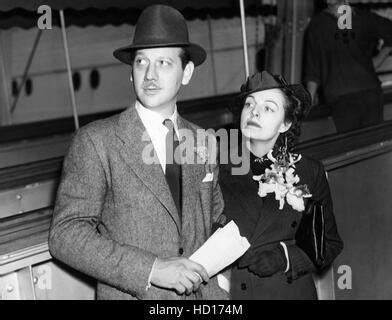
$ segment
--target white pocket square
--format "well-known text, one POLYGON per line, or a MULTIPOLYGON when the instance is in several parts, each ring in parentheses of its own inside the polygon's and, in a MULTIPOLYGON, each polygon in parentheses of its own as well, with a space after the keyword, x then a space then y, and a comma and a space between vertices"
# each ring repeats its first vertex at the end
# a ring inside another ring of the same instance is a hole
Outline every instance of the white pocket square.
POLYGON ((213 173, 207 173, 203 180, 201 181, 204 182, 209 182, 213 181, 213 173))

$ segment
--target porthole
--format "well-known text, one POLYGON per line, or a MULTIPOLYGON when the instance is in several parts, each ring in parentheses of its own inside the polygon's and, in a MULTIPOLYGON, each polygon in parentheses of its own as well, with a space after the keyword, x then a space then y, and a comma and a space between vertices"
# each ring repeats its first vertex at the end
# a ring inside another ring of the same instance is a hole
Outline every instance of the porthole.
POLYGON ((78 91, 80 89, 81 85, 81 76, 79 72, 77 71, 73 73, 72 78, 74 89, 76 91, 78 91))
POLYGON ((12 80, 11 87, 11 92, 12 96, 16 97, 15 96, 17 95, 18 89, 18 84, 17 80, 12 80))
POLYGON ((31 79, 29 78, 28 77, 25 83, 25 92, 27 96, 31 95, 33 90, 33 84, 31 79))
POLYGON ((97 69, 93 69, 90 74, 90 85, 92 89, 97 89, 100 83, 100 75, 98 70, 97 69))

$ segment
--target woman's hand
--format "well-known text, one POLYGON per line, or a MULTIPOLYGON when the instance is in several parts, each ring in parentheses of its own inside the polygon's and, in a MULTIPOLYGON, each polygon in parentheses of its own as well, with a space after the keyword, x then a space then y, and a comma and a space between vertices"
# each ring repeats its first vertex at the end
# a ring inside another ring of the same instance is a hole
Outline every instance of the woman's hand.
POLYGON ((271 248, 264 250, 255 250, 249 253, 247 257, 245 257, 244 261, 240 262, 239 266, 246 266, 253 273, 261 277, 268 277, 273 275, 279 272, 283 272, 287 266, 287 262, 285 256, 284 251, 281 245, 277 244, 276 248, 271 248))

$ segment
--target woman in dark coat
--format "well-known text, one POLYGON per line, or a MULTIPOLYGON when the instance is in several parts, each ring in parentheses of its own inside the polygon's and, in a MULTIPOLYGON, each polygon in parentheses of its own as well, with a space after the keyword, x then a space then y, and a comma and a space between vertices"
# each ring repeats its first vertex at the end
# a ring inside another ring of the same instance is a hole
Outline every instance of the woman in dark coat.
POLYGON ((320 162, 291 152, 300 130, 300 122, 310 105, 310 96, 302 85, 288 85, 282 77, 276 77, 264 71, 251 76, 241 88, 243 100, 243 107, 241 115, 241 128, 244 150, 250 150, 242 154, 243 161, 250 161, 250 171, 244 175, 232 175, 232 165, 221 165, 220 182, 224 197, 227 221, 234 220, 238 226, 241 234, 249 240, 251 247, 233 266, 231 274, 231 287, 230 291, 232 299, 318 299, 312 275, 316 269, 320 271, 328 267, 342 250, 343 244, 338 233, 333 212, 332 201, 324 167, 320 162), (324 211, 325 231, 325 252, 324 261, 316 267, 312 260, 295 242, 296 233, 307 208, 313 202, 321 203, 324 211))

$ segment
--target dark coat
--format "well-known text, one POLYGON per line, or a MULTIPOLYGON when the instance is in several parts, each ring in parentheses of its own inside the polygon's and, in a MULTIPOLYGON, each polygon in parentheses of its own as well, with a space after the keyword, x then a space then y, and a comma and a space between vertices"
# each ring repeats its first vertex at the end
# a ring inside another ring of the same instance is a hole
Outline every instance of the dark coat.
MULTIPOLYGON (((218 285, 216 277, 211 279, 207 285, 202 285, 197 296, 177 295, 175 291, 163 289, 154 286, 146 290, 149 275, 154 261, 156 257, 189 256, 201 246, 210 235, 213 223, 223 211, 223 201, 218 182, 218 166, 211 164, 182 164, 182 224, 160 164, 146 164, 142 157, 143 152, 152 146, 150 140, 142 138, 145 129, 135 109, 131 107, 119 115, 92 123, 79 130, 64 161, 63 173, 57 195, 49 240, 50 253, 56 258, 98 280, 97 299, 224 299, 228 296, 218 285), (202 182, 208 170, 215 175, 212 181, 202 182)), ((196 136, 196 127, 179 116, 178 121, 178 129, 188 129, 196 136)))
MULTIPOLYGON (((221 166, 220 182, 225 202, 225 214, 230 222, 232 218, 239 227, 241 234, 247 237, 252 246, 258 246, 276 244, 283 240, 287 245, 290 262, 290 269, 285 275, 281 272, 269 277, 260 277, 251 272, 246 268, 237 268, 241 258, 233 266, 231 277, 231 298, 236 299, 317 299, 317 294, 311 272, 316 269, 308 256, 294 243, 295 235, 302 217, 302 213, 294 210, 291 206, 286 203, 283 210, 279 210, 279 203, 275 199, 274 194, 268 194, 265 199, 258 196, 258 184, 253 181, 251 171, 246 175, 231 175, 231 165, 221 166)), ((321 201, 324 207, 325 217, 325 225, 326 259, 322 268, 328 267, 342 250, 343 244, 337 230, 329 187, 323 165, 319 162, 303 156, 296 166, 296 173, 300 178, 300 184, 307 184, 314 200, 321 201)))

